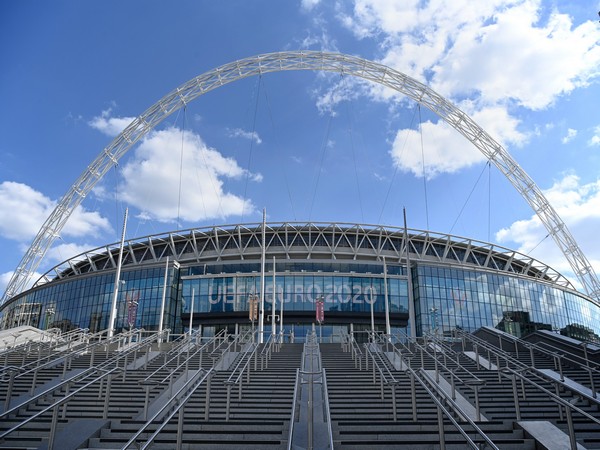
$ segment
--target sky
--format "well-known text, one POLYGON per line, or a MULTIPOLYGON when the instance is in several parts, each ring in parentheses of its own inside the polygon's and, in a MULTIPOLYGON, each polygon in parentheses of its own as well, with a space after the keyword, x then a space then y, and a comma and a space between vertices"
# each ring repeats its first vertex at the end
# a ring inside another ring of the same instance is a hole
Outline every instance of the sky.
MULTIPOLYGON (((150 0, 56 1, 4 0, 0 4, 0 283, 1 293, 42 225, 63 196, 104 148, 136 117, 186 81, 229 62, 265 53, 306 49, 344 53, 384 64, 425 84, 464 111, 505 148, 544 193, 596 271, 600 274, 600 107, 600 0, 450 0, 298 0, 164 1, 150 0)), ((339 73, 289 71, 236 81, 204 95, 167 118, 117 162, 72 215, 37 270, 36 277, 81 252, 120 240, 125 208, 129 210, 127 238, 195 227, 261 222, 263 208, 269 222, 302 221, 356 223, 402 227, 404 210, 409 228, 457 235, 508 247, 543 261, 579 285, 568 263, 528 204, 495 167, 469 142, 430 111, 394 91, 339 73)))

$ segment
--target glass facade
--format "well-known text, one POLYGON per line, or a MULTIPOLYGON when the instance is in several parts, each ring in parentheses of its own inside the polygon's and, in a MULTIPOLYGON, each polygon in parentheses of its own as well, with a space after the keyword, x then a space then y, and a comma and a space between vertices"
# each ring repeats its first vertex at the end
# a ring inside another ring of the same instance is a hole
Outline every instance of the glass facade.
MULTIPOLYGON (((57 327, 65 331, 77 328, 87 328, 92 332, 107 329, 114 292, 115 272, 108 274, 89 276, 49 284, 28 292, 9 304, 3 312, 3 321, 5 327, 27 324, 43 329, 57 327), (38 304, 40 308, 38 316, 24 316, 21 312, 23 305, 38 304)), ((163 295, 165 268, 158 268, 130 270, 121 272, 121 285, 118 293, 116 322, 115 326, 117 331, 130 328, 144 328, 148 330, 158 330, 163 295)), ((165 295, 165 327, 172 328, 177 324, 178 272, 170 268, 165 295)))
POLYGON ((577 329, 579 333, 589 334, 590 340, 596 340, 599 333, 600 309, 581 295, 551 285, 501 273, 489 273, 467 269, 420 265, 415 271, 414 288, 418 334, 422 334, 436 330, 446 332, 459 328, 472 331, 483 326, 495 327, 519 336, 541 329, 558 331, 572 336, 577 329))
MULTIPOLYGON (((385 313, 385 285, 387 285, 389 312, 394 313, 408 313, 408 297, 407 280, 396 277, 366 276, 335 274, 287 273, 282 275, 267 273, 265 277, 265 310, 271 310, 274 297, 277 310, 283 302, 285 311, 315 311, 315 303, 319 297, 323 299, 325 312, 339 312, 370 313, 372 304, 375 313, 385 313)), ((194 299, 194 313, 249 311, 248 300, 254 296, 260 296, 260 275, 237 274, 236 275, 189 277, 182 280, 183 290, 182 312, 190 314, 193 293, 194 299)))

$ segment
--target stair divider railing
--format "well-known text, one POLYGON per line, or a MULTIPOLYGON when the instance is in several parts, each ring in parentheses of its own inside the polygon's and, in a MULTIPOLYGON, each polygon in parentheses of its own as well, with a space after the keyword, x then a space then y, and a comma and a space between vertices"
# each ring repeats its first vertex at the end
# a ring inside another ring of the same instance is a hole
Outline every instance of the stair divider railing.
MULTIPOLYGON (((60 329, 53 329, 54 333, 47 330, 36 339, 30 339, 23 343, 10 346, 6 341, 4 342, 7 347, 0 351, 0 355, 4 360, 4 366, 9 365, 8 361, 16 356, 21 359, 21 366, 25 366, 25 361, 35 353, 39 354, 43 352, 50 352, 56 348, 66 345, 72 338, 74 333, 80 333, 80 329, 67 333, 62 338, 60 329)), ((15 340, 19 337, 19 333, 12 333, 15 340)))
MULTIPOLYGON (((3 352, 5 366, 9 366, 8 361, 11 355, 18 355, 21 362, 18 366, 21 373, 25 372, 28 373, 31 369, 50 362, 60 362, 65 355, 69 354, 75 349, 85 350, 88 346, 89 339, 86 339, 87 333, 87 329, 77 329, 63 335, 59 341, 41 342, 30 341, 27 343, 14 347, 7 351, 3 352), (75 338, 79 341, 79 345, 72 345, 75 338), (26 363, 27 358, 32 360, 26 363), (61 351, 56 349, 64 347, 61 351)), ((0 379, 3 379, 6 367, 0 368, 0 379)))
POLYGON ((365 358, 366 370, 369 370, 369 360, 371 360, 372 374, 372 380, 373 384, 377 385, 377 374, 379 375, 380 393, 381 400, 385 399, 384 388, 389 386, 391 392, 393 420, 397 421, 396 388, 399 382, 394 376, 384 359, 384 357, 380 349, 376 343, 364 344, 366 360, 365 358))
POLYGON ((446 373, 449 377, 451 390, 450 397, 453 401, 456 400, 456 388, 457 382, 469 388, 474 392, 475 400, 476 421, 481 419, 479 396, 479 390, 486 382, 479 378, 460 363, 457 352, 445 345, 441 340, 433 341, 434 345, 430 346, 426 341, 422 345, 415 339, 412 348, 406 343, 411 341, 405 336, 393 335, 391 341, 399 342, 401 347, 392 346, 392 351, 409 367, 415 355, 415 350, 421 354, 421 368, 423 368, 423 359, 425 354, 434 361, 435 383, 439 385, 440 378, 440 374, 446 373), (453 359, 447 358, 448 354, 457 358, 453 359), (440 355, 444 357, 444 361, 439 361, 440 355), (433 354, 429 349, 433 349, 433 354))
MULTIPOLYGON (((276 346, 276 341, 272 335, 268 335, 267 339, 263 346, 259 356, 260 362, 260 370, 268 369, 268 364, 272 357, 273 350, 276 346)), ((256 358, 255 360, 255 371, 256 369, 256 358)))
MULTIPOLYGON (((158 334, 154 333, 141 341, 127 351, 118 354, 97 365, 90 364, 89 368, 66 379, 66 369, 70 364, 67 356, 63 364, 63 373, 61 382, 33 396, 26 401, 10 409, 9 408, 15 376, 13 375, 9 383, 5 399, 4 410, 0 415, 0 419, 8 416, 22 409, 26 410, 29 405, 36 404, 37 402, 54 393, 63 391, 68 392, 71 385, 84 382, 88 378, 94 376, 99 371, 106 373, 114 369, 125 374, 127 369, 127 358, 128 354, 134 354, 145 347, 148 348, 158 339, 158 334)), ((95 380, 100 382, 98 399, 102 399, 104 377, 100 377, 95 380)), ((63 417, 66 413, 66 402, 63 411, 63 417)), ((13 374, 17 372, 13 369, 13 374)))
MULTIPOLYGON (((588 373, 589 387, 592 393, 593 398, 598 398, 598 394, 596 390, 594 375, 600 378, 600 367, 587 359, 587 354, 585 358, 578 357, 577 355, 569 355, 563 350, 544 342, 532 343, 522 342, 529 347, 531 353, 532 365, 535 368, 534 355, 534 350, 537 350, 553 358, 555 369, 559 372, 561 381, 565 380, 563 372, 563 363, 575 365, 588 373)), ((585 350, 585 343, 582 343, 585 350)))
MULTIPOLYGON (((532 386, 537 390, 546 394, 550 400, 557 404, 561 420, 563 420, 563 408, 566 415, 566 419, 570 443, 571 450, 577 450, 578 446, 576 440, 573 422, 572 413, 576 412, 600 426, 600 420, 574 405, 578 400, 577 396, 570 400, 563 399, 558 393, 554 393, 550 391, 524 375, 524 371, 518 371, 507 367, 502 369, 502 374, 512 380, 514 403, 515 403, 516 419, 521 420, 518 389, 516 382, 516 378, 520 379, 522 383, 526 383, 532 386)), ((525 392, 523 388, 523 397, 525 392)))
POLYGON ((225 356, 231 352, 236 352, 241 350, 246 343, 256 342, 255 335, 257 332, 250 329, 245 331, 245 332, 234 335, 228 335, 225 332, 222 345, 217 346, 210 355, 213 361, 212 367, 216 367, 219 362, 222 361, 225 356), (229 340, 231 336, 233 336, 233 340, 229 340))
MULTIPOLYGON (((102 396, 102 380, 108 378, 104 395, 105 400, 104 405, 103 419, 107 419, 110 394, 110 386, 111 388, 110 378, 122 370, 116 366, 109 370, 97 369, 95 371, 103 373, 72 392, 69 392, 68 384, 66 384, 66 392, 62 397, 51 404, 25 419, 11 428, 5 431, 0 434, 0 440, 21 428, 28 423, 52 410, 52 418, 49 433, 48 450, 52 450, 54 445, 54 439, 57 427, 58 417, 62 405, 62 417, 65 418, 67 405, 70 400, 83 391, 96 383, 100 382, 100 396, 102 396)), ((3 415, 12 413, 14 410, 3 413, 3 415)), ((22 408, 22 405, 16 409, 22 408)), ((56 390, 56 387, 51 390, 56 390)))
POLYGON ((302 356, 302 368, 297 370, 289 429, 287 450, 297 448, 333 450, 333 435, 325 369, 322 366, 318 338, 313 324, 313 329, 307 333, 302 356), (315 424, 315 408, 321 407, 322 420, 315 424), (315 384, 321 384, 321 395, 317 394, 317 399, 315 403, 315 384), (303 425, 302 429, 306 428, 306 436, 299 432, 299 423, 303 425), (307 386, 306 395, 302 398, 303 385, 307 386), (321 433, 323 426, 325 427, 325 436, 321 433))
MULTIPOLYGON (((517 380, 519 381, 522 398, 526 400, 526 393, 525 386, 526 382, 535 387, 539 387, 544 393, 551 392, 540 386, 538 382, 543 382, 553 384, 555 391, 553 398, 560 398, 560 390, 571 390, 572 388, 563 380, 548 377, 534 367, 525 364, 515 359, 510 355, 494 346, 489 342, 467 333, 462 333, 465 338, 499 356, 499 360, 503 361, 505 365, 500 371, 500 366, 498 363, 498 378, 501 383, 501 376, 508 376, 512 384, 516 418, 520 421, 519 391, 517 384, 517 380), (506 373, 519 374, 512 377, 506 373)), ((586 395, 585 398, 590 402, 600 405, 600 400, 596 397, 586 395)), ((562 407, 559 404, 558 408, 560 419, 564 420, 562 407)), ((584 396, 584 395, 578 392, 578 396, 584 396)), ((528 343, 519 342, 523 345, 528 343)))
MULTIPOLYGON (((256 360, 256 356, 259 345, 254 342, 250 342, 241 353, 238 358, 235 366, 232 370, 230 376, 223 382, 227 387, 226 409, 225 420, 229 421, 230 416, 231 396, 231 391, 233 386, 238 385, 238 401, 242 401, 242 392, 244 381, 244 372, 246 375, 246 385, 250 384, 250 364, 253 358, 256 360)), ((271 347, 276 339, 272 339, 269 336, 269 342, 263 345, 271 347)))
POLYGON ((223 342, 224 329, 220 331, 207 342, 195 349, 193 353, 187 355, 182 363, 178 357, 179 352, 165 359, 161 365, 139 382, 145 386, 144 420, 147 418, 150 394, 153 390, 165 387, 165 383, 168 382, 167 387, 168 391, 172 394, 173 385, 177 378, 177 374, 184 373, 189 377, 189 366, 190 362, 197 358, 198 360, 198 369, 202 368, 202 355, 208 351, 214 351, 217 347, 219 342, 223 342))
MULTIPOLYGON (((445 450, 446 444, 445 440, 444 415, 464 438, 468 446, 473 449, 478 449, 482 448, 479 444, 475 443, 464 428, 457 422, 452 413, 446 408, 442 402, 429 387, 428 384, 434 382, 427 375, 423 368, 420 368, 418 372, 409 367, 408 371, 411 379, 411 388, 417 381, 435 404, 437 408, 439 439, 440 450, 445 450)), ((494 450, 499 450, 492 440, 477 426, 477 424, 464 413, 459 413, 478 435, 482 437, 485 442, 487 448, 494 450)), ((461 411, 461 409, 451 398, 444 394, 442 394, 444 402, 450 405, 454 411, 461 411)), ((413 420, 417 422, 416 411, 416 392, 413 388, 413 420)))
MULTIPOLYGON (((182 449, 184 412, 185 407, 189 399, 204 382, 210 383, 210 379, 213 374, 213 368, 208 370, 200 369, 161 407, 129 440, 121 449, 125 450, 131 447, 140 450, 149 448, 157 437, 176 414, 178 415, 176 442, 176 450, 182 449), (137 441, 151 426, 155 425, 157 421, 162 419, 152 435, 142 442, 137 441)), ((207 407, 209 402, 207 401, 207 407)))
POLYGON ((349 334, 343 329, 339 334, 342 347, 344 352, 351 352, 351 356, 354 363, 355 367, 362 371, 363 359, 363 353, 359 345, 356 341, 353 333, 349 334))

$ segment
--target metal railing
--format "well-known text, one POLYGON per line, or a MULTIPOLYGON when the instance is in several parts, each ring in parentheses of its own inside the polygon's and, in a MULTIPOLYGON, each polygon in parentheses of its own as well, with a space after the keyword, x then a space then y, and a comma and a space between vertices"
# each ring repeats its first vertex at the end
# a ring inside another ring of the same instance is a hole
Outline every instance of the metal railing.
MULTIPOLYGON (((414 369, 410 368, 408 369, 411 379, 411 386, 414 386, 415 381, 419 383, 435 404, 437 408, 439 441, 440 450, 444 450, 446 446, 444 420, 445 416, 455 428, 463 437, 470 448, 479 450, 481 447, 468 435, 463 426, 456 421, 452 414, 429 388, 425 380, 426 374, 422 368, 418 370, 423 374, 423 378, 421 378, 414 369)), ((485 442, 492 450, 500 450, 487 435, 477 426, 475 422, 466 415, 461 414, 473 429, 485 442)), ((460 411, 460 407, 450 398, 444 395, 444 400, 448 403, 452 405, 454 410, 460 411)), ((413 403, 416 395, 413 390, 413 403)), ((416 416, 415 408, 413 407, 413 414, 416 416)), ((413 418, 416 422, 416 417, 413 418)))
MULTIPOLYGON (((373 342, 364 345, 365 349, 365 355, 370 357, 373 369, 373 383, 376 384, 376 370, 379 375, 380 393, 382 401, 384 397, 384 386, 389 386, 391 390, 393 420, 397 422, 396 388, 399 383, 388 365, 389 360, 384 352, 385 348, 398 353, 407 364, 406 371, 409 375, 411 387, 412 411, 413 421, 418 422, 416 394, 416 382, 420 385, 437 407, 440 449, 445 449, 444 417, 446 417, 464 438, 469 447, 475 449, 481 448, 471 438, 462 425, 457 422, 452 413, 444 406, 443 402, 449 405, 454 412, 464 419, 491 449, 499 449, 492 441, 475 423, 455 401, 454 391, 450 395, 443 390, 436 387, 436 392, 442 397, 443 401, 428 387, 429 383, 433 388, 440 380, 432 379, 422 366, 418 371, 410 367, 410 361, 415 355, 414 349, 416 349, 437 361, 437 356, 431 354, 427 349, 426 345, 420 344, 415 340, 398 339, 402 342, 401 346, 405 351, 404 355, 401 350, 390 344, 392 336, 380 335, 371 337, 373 342)), ((438 363, 452 373, 442 362, 438 363)), ((476 410, 479 411, 478 400, 476 410)), ((437 367, 436 374, 440 374, 437 367)))
MULTIPOLYGON (((132 446, 136 449, 140 450, 149 448, 157 437, 167 425, 173 417, 177 414, 178 418, 176 441, 176 450, 182 449, 184 409, 187 402, 200 386, 206 381, 210 384, 210 379, 213 374, 213 367, 207 371, 203 369, 198 370, 162 407, 136 432, 122 448, 122 450, 126 450, 132 446), (147 438, 142 443, 137 440, 157 421, 162 418, 162 422, 158 425, 156 430, 147 438)), ((207 384, 207 399, 205 408, 209 407, 209 394, 210 388, 207 384)))
MULTIPOLYGON (((600 420, 579 408, 573 403, 577 398, 570 401, 562 398, 558 395, 550 391, 524 375, 524 373, 506 367, 502 371, 504 375, 510 378, 512 382, 513 391, 513 395, 517 420, 521 420, 520 401, 516 379, 519 378, 522 383, 526 383, 532 386, 537 390, 546 394, 550 400, 557 404, 560 416, 560 420, 564 420, 563 415, 563 407, 565 412, 571 450, 577 450, 578 446, 576 440, 572 414, 574 411, 600 426, 600 420)), ((525 391, 522 387, 523 396, 525 396, 525 391)))
MULTIPOLYGON (((98 382, 100 383, 98 398, 103 398, 103 391, 106 374, 122 373, 124 378, 127 370, 128 355, 136 354, 139 350, 152 344, 159 338, 159 334, 157 333, 147 337, 133 345, 126 350, 108 359, 102 363, 89 368, 78 374, 68 379, 64 379, 59 383, 33 396, 29 399, 10 409, 8 409, 12 392, 8 389, 5 404, 5 411, 0 414, 0 418, 7 417, 11 414, 23 409, 56 392, 61 392, 64 390, 67 394, 42 411, 47 412, 55 404, 63 405, 63 417, 65 416, 69 399, 73 398, 74 394, 81 392, 82 388, 78 389, 72 393, 68 394, 72 384, 79 383, 86 383, 83 388, 87 388, 98 382), (95 378, 90 382, 85 381, 94 376, 100 372, 104 374, 95 378)), ((40 412, 24 419, 14 427, 3 434, 2 437, 4 437, 35 418, 39 417, 40 412)), ((104 410, 104 417, 107 414, 110 389, 110 380, 106 380, 106 390, 104 410)), ((9 383, 9 389, 13 384, 9 383)))
MULTIPOLYGON (((259 345, 253 342, 248 344, 249 346, 241 354, 236 365, 231 372, 230 376, 224 382, 227 388, 225 421, 229 421, 230 415, 230 406, 231 390, 233 386, 238 385, 238 400, 241 401, 242 397, 242 392, 244 381, 244 372, 246 375, 246 384, 250 384, 250 363, 254 357, 256 367, 256 356, 259 345)), ((269 338, 270 340, 270 344, 265 344, 265 346, 273 344, 274 339, 269 338)))
POLYGON ((322 367, 318 339, 314 329, 307 334, 302 357, 302 368, 296 370, 296 380, 294 389, 293 402, 289 428, 287 449, 304 448, 308 450, 319 449, 326 449, 333 450, 333 435, 327 386, 326 371, 322 367), (299 433, 296 424, 302 423, 306 433, 299 433), (315 391, 315 385, 320 385, 320 390, 315 391))
MULTIPOLYGON (((28 417, 16 425, 0 434, 0 439, 4 439, 7 436, 16 431, 28 423, 52 410, 52 418, 49 433, 48 450, 52 450, 54 445, 54 440, 57 427, 59 410, 62 405, 63 409, 62 414, 65 417, 66 413, 67 403, 78 394, 89 387, 99 382, 101 390, 99 397, 102 397, 102 382, 105 377, 110 377, 121 370, 116 367, 106 371, 100 369, 96 369, 104 373, 72 392, 68 393, 68 384, 66 394, 61 398, 33 415, 28 417)), ((106 388, 103 414, 103 418, 107 419, 110 394, 110 388, 111 384, 109 378, 106 388)), ((9 414, 15 411, 8 411, 4 414, 9 414)))

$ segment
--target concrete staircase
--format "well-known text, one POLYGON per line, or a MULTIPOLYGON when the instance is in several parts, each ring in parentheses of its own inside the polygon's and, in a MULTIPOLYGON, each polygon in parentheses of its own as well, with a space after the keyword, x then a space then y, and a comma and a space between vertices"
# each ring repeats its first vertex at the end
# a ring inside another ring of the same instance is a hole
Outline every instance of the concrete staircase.
MULTIPOLYGON (((166 412, 148 425, 148 419, 174 398, 180 387, 188 394, 182 415, 174 414, 151 445, 155 449, 219 449, 286 449, 287 445, 297 369, 301 367, 303 344, 263 344, 255 346, 248 340, 232 346, 233 337, 221 336, 210 345, 190 339, 160 344, 155 340, 138 348, 120 343, 99 344, 96 348, 75 346, 65 354, 56 347, 32 345, 20 352, 0 353, 0 362, 5 362, 0 385, 0 404, 16 409, 0 418, 0 435, 45 409, 45 413, 0 439, 0 449, 47 449, 54 414, 57 434, 53 443, 55 449, 121 449, 140 429, 145 431, 130 448, 136 448, 161 426, 166 412), (10 379, 7 367, 15 367, 10 402, 5 401, 10 379), (84 386, 65 406, 50 407, 84 386), (240 398, 237 384, 228 384, 238 374, 243 382, 240 398), (33 386, 34 396, 46 389, 46 394, 29 402, 33 386), (186 390, 186 381, 198 379, 198 383, 186 390), (35 372, 22 369, 27 364, 40 368, 35 372), (183 430, 178 444, 178 429, 183 430)), ((370 360, 365 346, 356 344, 357 356, 342 344, 320 343, 320 361, 325 371, 334 445, 334 449, 439 449, 442 435, 447 449, 469 449, 464 433, 483 449, 487 439, 494 443, 486 448, 530 450, 540 448, 533 435, 554 426, 563 438, 568 431, 567 416, 545 392, 526 382, 517 382, 520 414, 517 418, 512 380, 506 367, 517 371, 548 391, 574 403, 591 417, 600 418, 600 409, 597 402, 579 395, 575 389, 526 369, 532 367, 532 354, 536 370, 556 370, 556 357, 538 348, 530 351, 525 343, 502 340, 487 329, 472 338, 418 342, 386 348, 382 343, 370 346, 370 360), (467 375, 482 381, 477 398, 467 382, 457 383, 457 408, 440 392, 451 382, 450 371, 466 380, 467 375), (475 421, 472 411, 478 402, 482 416, 475 421), (379 369, 389 383, 381 386, 379 369), (408 368, 404 358, 410 353, 412 357, 408 368), (482 358, 478 364, 472 357, 476 353, 482 358), (448 412, 440 414, 438 405, 442 405, 448 412), (435 368, 439 371, 439 381, 435 382, 435 368)), ((600 448, 600 426, 587 417, 573 414, 573 425, 578 444, 588 449, 600 448)), ((579 365, 564 360, 561 364, 563 376, 582 386, 590 385, 588 372, 579 365)))

